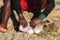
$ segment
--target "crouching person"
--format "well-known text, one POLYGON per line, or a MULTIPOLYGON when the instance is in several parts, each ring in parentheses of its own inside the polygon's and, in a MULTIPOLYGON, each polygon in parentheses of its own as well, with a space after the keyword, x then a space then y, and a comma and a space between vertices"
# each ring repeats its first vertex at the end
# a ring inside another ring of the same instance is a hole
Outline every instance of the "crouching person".
MULTIPOLYGON (((43 25, 41 25, 42 23, 44 24, 45 23, 45 21, 42 21, 43 19, 46 18, 48 15, 52 10, 54 8, 55 5, 55 1, 54 0, 28 0, 26 1, 26 0, 21 0, 20 4, 21 3, 22 11, 28 11, 28 12, 32 12, 34 15, 33 15, 33 18, 31 19, 30 26, 29 26, 29 23, 28 23, 28 26, 25 26, 25 29, 24 26, 20 26, 20 31, 23 31, 23 32, 28 32, 32 34, 33 33, 33 29, 35 31, 35 33, 39 33, 42 30, 43 25), (40 24, 40 26, 38 28, 37 25, 39 25, 40 24), (44 9, 42 12, 41 11, 43 9, 44 9), (27 3, 27 5, 26 4, 27 3), (40 27, 40 26, 42 26, 40 27)), ((21 19, 21 22, 23 24, 21 19)), ((23 22, 24 22, 24 21, 23 22)))

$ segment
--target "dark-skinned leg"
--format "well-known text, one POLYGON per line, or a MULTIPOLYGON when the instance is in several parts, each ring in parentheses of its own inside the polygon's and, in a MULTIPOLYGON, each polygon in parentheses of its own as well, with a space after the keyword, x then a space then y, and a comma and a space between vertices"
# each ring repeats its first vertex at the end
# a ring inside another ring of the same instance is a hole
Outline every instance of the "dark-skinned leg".
POLYGON ((2 23, 0 25, 0 32, 7 32, 7 23, 9 18, 11 14, 11 7, 10 0, 7 0, 3 11, 2 18, 2 23))

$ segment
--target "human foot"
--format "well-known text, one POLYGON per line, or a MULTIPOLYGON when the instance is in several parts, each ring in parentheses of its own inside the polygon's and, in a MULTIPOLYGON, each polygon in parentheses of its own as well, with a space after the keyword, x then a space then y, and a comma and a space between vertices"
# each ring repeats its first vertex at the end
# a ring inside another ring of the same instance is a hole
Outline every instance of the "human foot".
POLYGON ((7 32, 7 27, 1 24, 0 27, 0 32, 4 32, 2 33, 7 32))

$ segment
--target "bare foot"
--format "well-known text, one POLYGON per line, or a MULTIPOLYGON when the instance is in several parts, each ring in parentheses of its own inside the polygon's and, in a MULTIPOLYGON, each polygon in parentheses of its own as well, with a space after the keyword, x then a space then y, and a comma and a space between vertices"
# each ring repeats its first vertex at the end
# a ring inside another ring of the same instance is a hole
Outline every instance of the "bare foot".
POLYGON ((7 27, 3 25, 0 25, 0 32, 4 32, 2 33, 7 32, 7 27))

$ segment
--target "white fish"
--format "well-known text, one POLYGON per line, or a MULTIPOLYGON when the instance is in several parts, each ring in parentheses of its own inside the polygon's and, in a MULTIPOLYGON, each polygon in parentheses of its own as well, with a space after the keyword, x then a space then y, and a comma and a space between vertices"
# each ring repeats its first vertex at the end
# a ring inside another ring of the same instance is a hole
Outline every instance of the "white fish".
POLYGON ((33 29, 31 27, 29 23, 28 22, 28 26, 25 28, 24 29, 22 25, 19 26, 19 30, 23 32, 25 32, 29 34, 33 34, 33 29))
POLYGON ((36 26, 33 31, 35 31, 33 32, 37 34, 40 33, 43 29, 43 25, 40 24, 36 26))

